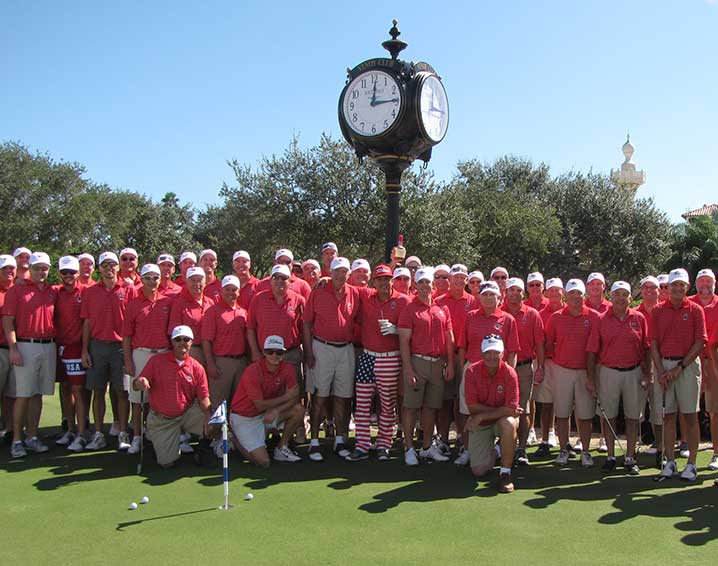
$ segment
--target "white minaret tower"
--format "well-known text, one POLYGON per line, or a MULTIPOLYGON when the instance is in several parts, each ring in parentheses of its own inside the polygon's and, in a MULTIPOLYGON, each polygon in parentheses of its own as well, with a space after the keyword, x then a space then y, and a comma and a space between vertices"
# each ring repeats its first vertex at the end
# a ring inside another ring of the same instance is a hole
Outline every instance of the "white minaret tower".
POLYGON ((622 147, 622 151, 624 155, 625 159, 621 166, 620 170, 611 170, 610 176, 612 181, 635 194, 636 190, 646 181, 646 174, 643 170, 637 171, 636 166, 632 161, 632 157, 635 150, 634 146, 630 142, 630 135, 628 135, 626 143, 622 147))

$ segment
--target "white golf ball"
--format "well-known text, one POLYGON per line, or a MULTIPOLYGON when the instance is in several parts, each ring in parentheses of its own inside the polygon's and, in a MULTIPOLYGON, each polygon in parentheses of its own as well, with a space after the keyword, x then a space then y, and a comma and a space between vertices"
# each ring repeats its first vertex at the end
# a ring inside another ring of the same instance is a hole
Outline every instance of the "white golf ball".
POLYGON ((149 498, 147 496, 143 496, 140 502, 140 503, 145 504, 149 503, 149 498))
POLYGON ((138 506, 136 502, 132 502, 129 507, 130 510, 134 510, 137 509, 138 506))
POLYGON ((245 496, 245 500, 249 501, 253 500, 253 494, 251 493, 249 493, 245 496))

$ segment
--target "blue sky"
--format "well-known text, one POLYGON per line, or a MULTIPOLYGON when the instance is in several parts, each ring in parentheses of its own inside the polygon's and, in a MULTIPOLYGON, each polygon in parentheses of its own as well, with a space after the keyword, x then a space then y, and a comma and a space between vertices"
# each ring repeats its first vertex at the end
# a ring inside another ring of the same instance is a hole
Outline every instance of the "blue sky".
POLYGON ((93 180, 159 198, 169 190, 197 206, 217 202, 222 181, 233 182, 227 159, 254 165, 262 156, 281 153, 295 134, 304 147, 317 144, 322 131, 340 137, 336 110, 347 67, 386 53, 380 46, 395 16, 408 46, 402 58, 429 61, 441 75, 449 96, 451 119, 447 137, 434 151, 430 167, 440 179, 451 179, 457 161, 473 158, 489 161, 508 153, 549 164, 554 175, 572 170, 606 172, 622 163, 621 146, 628 131, 637 149, 633 159, 649 178, 637 195, 650 197, 677 222, 683 212, 718 200, 717 144, 718 61, 718 4, 713 0, 456 1, 440 3, 420 0, 375 3, 368 13, 359 2, 140 1, 2 1, 0 7, 0 141, 15 140, 63 160, 82 162, 93 180))

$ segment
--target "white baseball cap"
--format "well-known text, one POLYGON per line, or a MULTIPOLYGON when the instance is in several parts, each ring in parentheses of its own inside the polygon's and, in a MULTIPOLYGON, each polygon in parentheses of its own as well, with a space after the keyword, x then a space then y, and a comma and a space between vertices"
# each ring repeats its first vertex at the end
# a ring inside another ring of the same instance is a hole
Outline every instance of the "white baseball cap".
POLYGON ((194 335, 192 330, 189 326, 183 325, 179 325, 174 327, 171 334, 171 339, 173 340, 178 337, 186 337, 194 341, 194 335))
POLYGON ((430 283, 434 281, 434 272, 433 268, 429 267, 424 267, 417 270, 414 276, 415 283, 419 283, 422 280, 428 280, 430 283))
POLYGON ((211 249, 205 249, 201 251, 199 256, 199 260, 201 260, 204 256, 209 255, 217 259, 217 255, 215 251, 211 249))
POLYGON ((524 283, 522 279, 517 277, 512 277, 507 280, 507 288, 509 288, 513 286, 519 287, 523 292, 525 289, 524 283))
POLYGON ((50 268, 51 264, 50 259, 47 253, 41 252, 34 252, 31 256, 29 262, 30 266, 33 266, 37 264, 43 264, 49 266, 50 268))
POLYGON ((497 283, 491 280, 488 280, 481 283, 480 288, 480 294, 491 293, 497 296, 501 296, 501 291, 497 283))
POLYGON ((643 287, 646 283, 650 283, 656 286, 657 288, 659 285, 659 281, 656 277, 652 276, 647 276, 640 280, 640 287, 643 287))
POLYGON ((336 252, 338 252, 338 248, 336 244, 333 242, 325 242, 321 247, 322 252, 327 249, 331 249, 335 251, 336 252))
POLYGON ((313 259, 308 259, 303 262, 302 266, 309 264, 313 266, 317 269, 321 269, 321 267, 318 261, 313 259))
POLYGON ((631 287, 629 283, 625 281, 622 281, 618 280, 620 281, 615 281, 612 285, 610 291, 612 293, 616 291, 621 289, 626 290, 630 295, 631 293, 631 287))
POLYGON ((294 257, 292 251, 288 249, 280 249, 276 251, 275 256, 275 261, 284 256, 289 258, 290 261, 294 261, 294 257))
POLYGON ((602 273, 597 272, 593 272, 591 273, 590 273, 587 279, 587 283, 589 283, 594 280, 598 279, 599 280, 605 285, 606 283, 605 279, 602 273))
POLYGON ((409 269, 404 267, 396 267, 393 272, 393 278, 395 279, 402 276, 411 278, 411 273, 409 269))
POLYGON ((78 256, 78 261, 85 259, 86 259, 90 260, 93 266, 95 265, 95 259, 93 255, 88 253, 83 253, 78 256))
POLYGON ((15 259, 12 255, 6 254, 2 254, 0 257, 0 270, 8 266, 17 267, 17 263, 15 259))
POLYGON ((508 279, 509 274, 506 268, 500 266, 496 266, 490 273, 490 278, 493 278, 494 275, 498 273, 504 273, 507 277, 508 279))
POLYGON ((440 273, 444 273, 448 275, 450 274, 451 269, 448 265, 444 264, 440 264, 436 266, 435 265, 434 272, 435 274, 440 273))
POLYGON ((502 338, 498 335, 492 334, 484 337, 481 343, 481 349, 482 353, 489 351, 495 351, 501 353, 504 351, 504 346, 502 338))
POLYGON ((63 256, 59 259, 58 264, 58 271, 66 270, 79 271, 79 260, 74 256, 69 255, 67 256, 63 256))
POLYGON ((116 254, 112 252, 107 251, 100 254, 98 261, 98 264, 101 265, 107 261, 110 261, 116 264, 119 264, 119 260, 116 254))
POLYGON ((241 250, 234 252, 232 260, 233 262, 241 258, 243 258, 249 261, 251 261, 251 259, 250 255, 247 251, 241 250))
POLYGON ((333 270, 345 268, 345 269, 349 270, 351 266, 348 259, 344 257, 335 257, 331 262, 330 268, 333 272, 333 270))
POLYGON ((407 266, 411 263, 416 263, 420 268, 423 264, 418 256, 410 256, 405 260, 404 265, 407 266))
POLYGON ((134 256, 136 258, 138 258, 138 255, 135 249, 130 247, 126 247, 121 250, 119 255, 120 257, 126 254, 134 256))
POLYGON ((482 272, 478 270, 474 270, 468 274, 468 280, 470 281, 473 279, 479 279, 484 282, 484 276, 482 272))
POLYGON ((239 289, 240 288, 240 284, 239 280, 236 276, 232 275, 227 275, 222 279, 221 283, 221 287, 223 288, 228 285, 233 285, 239 289))
POLYGON ((175 261, 173 256, 169 254, 160 254, 157 260, 157 264, 165 263, 168 262, 172 264, 173 265, 175 265, 175 261))
POLYGON ((468 269, 466 265, 462 264, 456 264, 452 265, 450 270, 449 272, 451 276, 455 275, 460 274, 464 275, 468 277, 468 269))
POLYGON ((283 338, 280 336, 275 335, 271 335, 266 338, 264 342, 263 349, 286 350, 283 338))
POLYGON ((527 279, 527 283, 530 283, 535 281, 539 281, 544 284, 544 277, 542 273, 538 272, 533 272, 528 274, 527 279))
POLYGON ((546 280, 545 286, 546 290, 556 287, 563 289, 564 288, 563 281, 559 278, 548 278, 550 279, 546 280))
POLYGON ((659 284, 667 284, 669 281, 669 274, 660 274, 657 277, 658 282, 659 280, 659 284))
POLYGON ((187 280, 194 276, 200 276, 204 279, 206 279, 206 274, 203 268, 199 267, 192 267, 187 270, 186 274, 186 278, 187 280))
POLYGON ((277 274, 281 275, 287 278, 291 278, 291 273, 289 267, 283 264, 278 264, 273 266, 270 275, 273 276, 277 274))
POLYGON ((142 277, 149 273, 153 273, 159 275, 161 274, 159 266, 155 264, 144 264, 141 269, 140 273, 142 277))
POLYGON ((351 270, 352 272, 356 270, 361 268, 365 269, 370 272, 371 271, 371 267, 369 263, 366 259, 357 259, 352 262, 351 266, 351 270))
POLYGON ((708 268, 704 268, 706 269, 702 269, 697 273, 696 278, 697 279, 701 277, 708 277, 715 281, 716 279, 714 272, 710 269, 708 268))
POLYGON ((15 249, 13 253, 13 257, 17 258, 16 257, 21 254, 26 254, 30 255, 32 254, 31 250, 25 247, 19 247, 15 249))
POLYGON ((582 294, 586 294, 586 288, 584 283, 582 280, 574 278, 575 279, 571 279, 567 282, 565 290, 567 294, 572 291, 577 290, 582 294))
MULTIPOLYGON (((690 284, 689 276, 686 270, 682 268, 678 268, 673 270, 669 273, 668 283, 670 284, 677 281, 681 281, 687 283, 685 284, 690 284)), ((32 265, 32 259, 31 262, 32 265)))
POLYGON ((187 259, 191 259, 195 264, 197 261, 197 257, 195 253, 190 251, 185 251, 187 252, 182 252, 179 259, 180 263, 181 263, 187 259))

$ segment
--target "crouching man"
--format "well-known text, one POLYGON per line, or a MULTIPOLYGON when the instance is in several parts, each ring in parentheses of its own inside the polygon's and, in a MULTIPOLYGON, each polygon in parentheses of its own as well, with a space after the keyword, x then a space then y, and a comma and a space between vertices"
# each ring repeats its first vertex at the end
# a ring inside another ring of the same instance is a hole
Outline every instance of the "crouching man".
POLYGON ((165 468, 171 468, 179 458, 180 433, 184 432, 207 437, 210 408, 209 390, 205 371, 201 364, 189 355, 194 337, 192 330, 188 326, 180 325, 173 329, 171 335, 172 351, 155 355, 146 364, 141 375, 133 383, 134 390, 151 391, 150 402, 150 410, 147 420, 147 432, 152 441, 158 464, 165 468))
POLYGON ((266 468, 271 464, 265 443, 266 433, 272 430, 277 430, 283 425, 282 437, 273 454, 275 461, 297 462, 302 459, 288 447, 288 443, 299 426, 303 424, 304 410, 299 398, 299 390, 293 365, 282 360, 286 351, 283 338, 275 335, 270 335, 264 340, 262 358, 247 367, 242 376, 232 399, 230 421, 233 433, 239 444, 239 451, 255 465, 266 468))
POLYGON ((518 418, 522 413, 519 403, 518 377, 514 369, 503 361, 504 344, 500 336, 491 334, 485 337, 481 345, 482 359, 469 366, 466 371, 464 381, 466 402, 471 416, 466 425, 471 432, 469 439, 469 449, 471 469, 474 476, 479 477, 485 475, 495 464, 495 438, 499 438, 501 453, 501 465, 497 491, 508 494, 514 490, 511 474, 517 436, 518 418))

